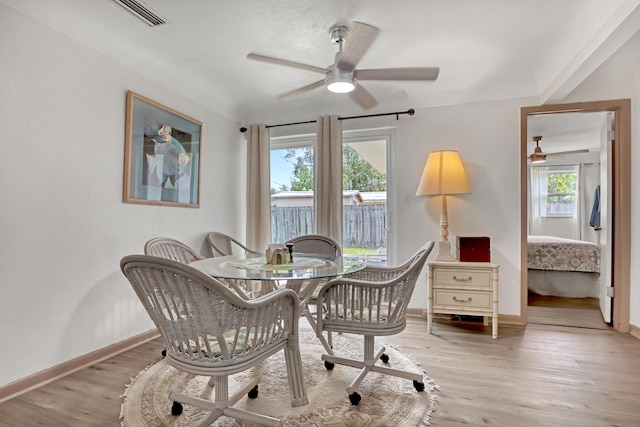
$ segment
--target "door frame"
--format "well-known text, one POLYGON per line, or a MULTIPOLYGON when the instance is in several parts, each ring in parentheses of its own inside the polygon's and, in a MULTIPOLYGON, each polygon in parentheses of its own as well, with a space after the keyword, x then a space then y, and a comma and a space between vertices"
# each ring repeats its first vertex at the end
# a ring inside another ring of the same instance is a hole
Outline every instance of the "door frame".
POLYGON ((386 265, 389 266, 397 265, 398 260, 397 247, 397 222, 395 212, 397 212, 397 201, 396 168, 392 166, 395 164, 395 149, 396 127, 382 127, 378 128, 343 130, 343 144, 351 141, 355 142, 371 140, 385 140, 386 172, 387 181, 386 196, 386 203, 385 228, 387 235, 387 256, 386 265))
POLYGON ((521 188, 521 310, 521 319, 527 324, 528 294, 527 256, 527 120, 529 116, 545 114, 555 114, 585 112, 615 112, 615 137, 612 149, 613 185, 612 203, 613 209, 613 240, 611 257, 612 261, 611 269, 615 292, 612 303, 613 317, 613 328, 618 331, 628 333, 630 329, 630 237, 631 205, 631 99, 610 100, 524 107, 521 108, 521 146, 520 150, 521 188))

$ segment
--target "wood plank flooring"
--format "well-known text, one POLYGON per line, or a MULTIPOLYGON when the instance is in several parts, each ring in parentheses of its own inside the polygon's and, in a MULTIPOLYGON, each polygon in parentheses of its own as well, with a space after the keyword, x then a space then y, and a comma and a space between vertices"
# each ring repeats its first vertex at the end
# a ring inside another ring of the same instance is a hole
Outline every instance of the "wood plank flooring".
MULTIPOLYGON (((433 335, 426 334, 426 319, 409 318, 407 329, 397 336, 380 338, 411 355, 419 362, 438 386, 436 408, 431 421, 432 426, 457 427, 461 426, 540 427, 601 426, 632 427, 640 426, 640 342, 630 335, 607 330, 541 325, 522 327, 500 325, 500 339, 492 340, 490 328, 476 322, 459 322, 441 319, 435 320, 433 335)), ((0 404, 0 425, 5 427, 44 426, 52 427, 65 426, 120 426, 121 395, 127 382, 148 365, 157 361, 163 347, 160 340, 155 340, 113 358, 0 404)))
POLYGON ((596 329, 604 329, 609 330, 613 328, 604 322, 599 305, 599 300, 594 298, 572 298, 552 296, 545 296, 529 293, 528 298, 528 310, 527 319, 529 324, 541 324, 578 327, 596 329))

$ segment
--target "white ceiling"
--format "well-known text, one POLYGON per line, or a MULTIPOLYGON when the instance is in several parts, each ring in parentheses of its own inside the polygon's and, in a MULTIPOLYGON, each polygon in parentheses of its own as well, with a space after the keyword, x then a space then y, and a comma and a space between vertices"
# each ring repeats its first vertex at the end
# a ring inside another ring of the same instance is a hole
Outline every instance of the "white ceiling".
POLYGON ((543 103, 563 98, 637 31, 640 13, 639 0, 373 0, 235 0, 226 2, 209 0, 143 0, 146 6, 169 22, 153 29, 110 0, 0 0, 5 5, 60 32, 79 43, 87 45, 226 116, 242 122, 253 121, 312 119, 319 114, 358 114, 404 110, 418 107, 535 96, 543 103), (330 93, 322 88, 286 102, 276 101, 277 96, 318 80, 318 75, 307 71, 248 60, 245 55, 254 52, 324 67, 332 63, 337 47, 330 42, 328 31, 333 24, 350 22, 355 20, 379 27, 380 34, 358 68, 440 66, 440 75, 436 82, 366 82, 365 86, 380 103, 374 110, 364 111, 344 95, 330 93))
POLYGON ((531 139, 534 135, 542 136, 540 143, 543 152, 552 152, 585 149, 592 151, 599 151, 602 129, 605 123, 606 112, 577 112, 575 113, 545 114, 529 116, 527 120, 527 132, 529 136, 527 154, 532 153, 536 143, 531 139))

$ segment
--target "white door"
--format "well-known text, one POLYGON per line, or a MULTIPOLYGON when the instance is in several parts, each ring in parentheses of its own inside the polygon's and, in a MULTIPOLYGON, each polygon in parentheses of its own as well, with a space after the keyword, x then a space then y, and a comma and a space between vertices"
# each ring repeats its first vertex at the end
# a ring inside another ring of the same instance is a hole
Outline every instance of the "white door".
POLYGON ((615 142, 615 137, 613 129, 614 113, 610 112, 606 114, 605 120, 601 129, 600 148, 600 175, 601 179, 600 200, 600 221, 601 225, 600 236, 601 260, 601 267, 599 301, 602 314, 604 321, 608 323, 612 323, 612 297, 613 293, 612 262, 613 241, 612 238, 612 222, 613 218, 612 207, 613 184, 612 163, 612 147, 615 142))
POLYGON ((354 199, 349 205, 345 205, 343 211, 345 227, 343 231, 345 254, 376 265, 392 265, 393 244, 390 240, 391 228, 390 216, 392 201, 388 196, 390 179, 388 167, 390 150, 394 133, 391 128, 371 130, 349 131, 343 132, 343 178, 345 182, 345 191, 354 193, 354 199))

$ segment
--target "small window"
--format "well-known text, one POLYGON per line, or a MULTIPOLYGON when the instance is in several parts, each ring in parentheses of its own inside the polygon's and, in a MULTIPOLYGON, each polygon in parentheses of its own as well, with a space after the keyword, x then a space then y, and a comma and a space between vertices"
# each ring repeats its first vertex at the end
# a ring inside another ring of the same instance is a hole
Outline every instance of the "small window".
POLYGON ((534 212, 538 217, 571 217, 577 214, 578 175, 578 168, 576 164, 571 166, 531 167, 531 177, 534 212))

